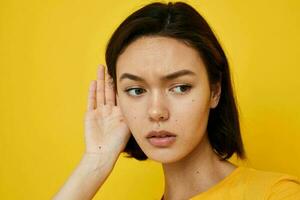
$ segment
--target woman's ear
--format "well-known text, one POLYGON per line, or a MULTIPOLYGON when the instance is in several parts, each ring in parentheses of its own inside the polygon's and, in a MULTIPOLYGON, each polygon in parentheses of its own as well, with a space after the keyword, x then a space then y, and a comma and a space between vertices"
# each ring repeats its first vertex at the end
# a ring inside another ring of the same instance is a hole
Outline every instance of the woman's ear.
POLYGON ((221 86, 220 82, 217 83, 212 85, 211 92, 211 99, 210 108, 215 108, 218 104, 220 98, 221 92, 221 86))

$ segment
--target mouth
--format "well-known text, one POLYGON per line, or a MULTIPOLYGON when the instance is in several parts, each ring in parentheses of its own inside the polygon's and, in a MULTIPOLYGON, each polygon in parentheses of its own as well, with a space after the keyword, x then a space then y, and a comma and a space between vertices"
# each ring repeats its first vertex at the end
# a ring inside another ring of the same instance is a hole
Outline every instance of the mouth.
POLYGON ((173 133, 167 131, 161 130, 163 131, 152 131, 148 133, 147 137, 146 137, 150 144, 156 147, 167 147, 173 144, 176 140, 176 135, 173 133))
POLYGON ((148 138, 148 140, 150 143, 151 144, 154 146, 159 147, 167 147, 174 143, 176 140, 176 136, 167 136, 163 137, 154 137, 148 138))
POLYGON ((176 136, 176 134, 163 130, 159 130, 161 131, 150 131, 147 135, 146 137, 148 138, 157 137, 163 137, 172 136, 176 136))

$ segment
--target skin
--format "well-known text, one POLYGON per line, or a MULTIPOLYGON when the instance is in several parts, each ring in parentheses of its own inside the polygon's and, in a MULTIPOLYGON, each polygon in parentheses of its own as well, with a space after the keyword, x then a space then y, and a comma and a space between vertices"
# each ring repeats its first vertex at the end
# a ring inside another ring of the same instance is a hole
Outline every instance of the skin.
POLYGON ((164 195, 165 199, 187 199, 200 193, 207 190, 230 174, 237 166, 234 165, 227 161, 219 161, 218 157, 212 149, 207 137, 207 123, 210 109, 215 108, 218 103, 221 91, 220 85, 210 86, 205 66, 203 61, 196 50, 176 39, 158 36, 146 36, 138 39, 130 44, 119 57, 116 64, 117 90, 118 102, 126 123, 140 147, 149 159, 162 163, 165 179, 165 188, 164 195), (177 135, 176 140, 172 145, 165 148, 159 148, 151 145, 146 138, 147 133, 153 130, 165 130, 173 133, 177 135), (184 69, 194 72, 195 75, 184 75, 172 80, 160 80, 160 78, 169 74, 184 69), (142 78, 146 81, 139 81, 127 79, 119 80, 123 73, 130 73, 142 78), (124 91, 130 88, 139 88, 126 92, 124 91), (192 86, 190 88, 182 85, 192 86))

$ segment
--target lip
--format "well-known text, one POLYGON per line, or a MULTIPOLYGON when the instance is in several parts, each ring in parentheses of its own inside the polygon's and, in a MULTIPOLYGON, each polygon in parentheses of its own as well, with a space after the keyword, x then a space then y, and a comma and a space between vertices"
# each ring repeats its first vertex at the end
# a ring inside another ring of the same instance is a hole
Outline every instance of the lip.
POLYGON ((156 147, 167 147, 174 143, 176 140, 176 135, 173 133, 167 131, 161 130, 163 131, 153 131, 149 132, 147 136, 146 137, 151 145, 155 146, 156 147))
POLYGON ((169 136, 165 137, 161 137, 163 138, 155 137, 148 138, 149 143, 154 146, 157 147, 167 147, 174 143, 176 140, 176 136, 169 136))
POLYGON ((152 137, 161 137, 165 135, 170 136, 176 136, 176 134, 163 130, 159 131, 151 131, 147 134, 146 138, 148 138, 148 139, 152 137))

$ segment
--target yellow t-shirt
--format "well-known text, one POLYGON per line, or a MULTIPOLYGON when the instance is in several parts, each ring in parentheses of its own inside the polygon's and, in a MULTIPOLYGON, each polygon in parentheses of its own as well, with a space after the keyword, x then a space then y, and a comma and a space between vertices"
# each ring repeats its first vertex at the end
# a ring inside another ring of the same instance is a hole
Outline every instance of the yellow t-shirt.
POLYGON ((300 179, 297 177, 292 175, 276 172, 266 171, 255 169, 250 167, 238 166, 235 170, 221 181, 207 190, 190 199, 191 200, 300 200, 300 179))

